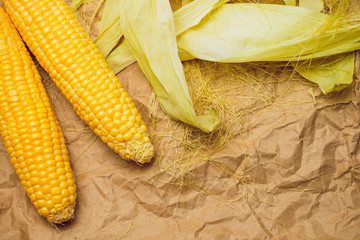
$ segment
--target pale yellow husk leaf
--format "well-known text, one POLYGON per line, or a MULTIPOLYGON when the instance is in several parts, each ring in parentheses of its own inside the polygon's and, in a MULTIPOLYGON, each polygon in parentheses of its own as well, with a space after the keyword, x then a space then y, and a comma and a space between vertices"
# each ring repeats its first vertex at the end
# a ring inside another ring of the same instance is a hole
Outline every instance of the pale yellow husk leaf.
POLYGON ((214 130, 219 122, 218 118, 215 111, 211 109, 207 115, 196 116, 186 81, 182 65, 178 55, 177 48, 174 19, 169 1, 165 0, 155 0, 151 1, 135 0, 122 0, 120 9, 121 23, 121 27, 127 42, 139 65, 151 84, 164 111, 175 120, 179 120, 196 127, 206 132, 210 132, 214 130))
POLYGON ((300 7, 266 4, 227 4, 212 12, 199 24, 186 31, 178 37, 179 54, 183 60, 198 58, 211 61, 222 62, 280 61, 294 61, 310 59, 318 57, 325 57, 336 54, 353 51, 360 48, 360 24, 346 27, 328 30, 324 27, 329 20, 329 16, 315 11, 300 7))
POLYGON ((106 58, 109 54, 114 48, 117 44, 122 36, 123 35, 121 29, 120 17, 118 13, 120 6, 120 0, 106 0, 99 28, 99 34, 95 42, 99 49, 102 55, 106 58))
POLYGON ((315 11, 320 12, 324 7, 323 1, 321 0, 299 0, 299 6, 302 7, 315 11))
POLYGON ((73 0, 69 6, 74 13, 76 13, 79 7, 84 4, 87 3, 95 1, 96 0, 73 0))
POLYGON ((231 0, 196 0, 182 7, 178 10, 174 12, 174 17, 175 29, 176 35, 179 35, 188 29, 200 23, 201 20, 212 11, 222 6, 231 0))
MULTIPOLYGON (((353 51, 360 48, 359 38, 360 28, 358 24, 330 27, 335 18, 319 12, 323 7, 322 0, 298 2, 304 7, 285 6, 270 4, 226 4, 227 0, 195 0, 181 8, 174 13, 175 34, 177 35, 178 53, 182 61, 189 60, 196 58, 218 62, 283 61, 290 61, 297 71, 307 79, 318 84, 323 93, 341 90, 352 82, 352 70, 354 64, 348 54, 339 54, 353 51), (322 58, 324 59, 311 60, 315 58, 322 58), (336 54, 336 57, 327 58, 336 54)), ((120 23, 120 12, 113 7, 110 14, 109 10, 105 15, 111 14, 111 20, 102 20, 102 24, 109 29, 113 26, 118 26, 117 32, 112 34, 117 36, 113 38, 101 34, 98 39, 103 39, 100 49, 106 45, 107 51, 102 51, 112 69, 117 73, 136 60, 126 40, 108 55, 109 51, 117 44, 122 34, 120 23)), ((163 107, 166 112, 172 117, 195 126, 194 121, 188 114, 179 112, 180 108, 168 107, 172 112, 163 107)), ((160 88, 158 84, 152 84, 157 93, 163 92, 163 96, 174 98, 166 89, 160 88)), ((173 100, 164 99, 160 101, 174 104, 173 100)), ((145 43, 136 47, 142 48, 150 45, 145 43)), ((293 5, 292 1, 284 1, 288 4, 293 5)), ((145 19, 142 27, 147 23, 145 19)), ((163 42, 159 41, 159 46, 163 42)), ((155 71, 150 67, 150 71, 155 71)), ((185 98, 189 98, 186 93, 185 98)))
MULTIPOLYGON (((224 62, 274 61, 296 61, 330 56, 339 53, 354 51, 360 48, 359 37, 359 25, 340 27, 328 30, 326 26, 331 19, 330 16, 306 8, 287 6, 259 4, 228 4, 212 12, 213 8, 207 11, 208 15, 204 20, 204 13, 201 13, 201 23, 192 27, 178 37, 179 55, 182 61, 197 58, 211 61, 224 62)), ((119 71, 136 60, 131 60, 130 51, 122 51, 120 55, 115 51, 109 56, 114 64, 110 64, 115 71, 119 71), (125 58, 126 61, 113 60, 125 58)), ((179 23, 184 18, 181 12, 185 12, 184 7, 174 13, 175 23, 179 23)), ((342 83, 343 77, 339 80, 332 77, 327 80, 332 81, 334 85, 348 83, 349 79, 342 83)), ((321 89, 328 88, 320 85, 321 89)), ((192 12, 193 17, 197 12, 192 12)), ((120 46, 124 49, 128 46, 120 46)))
POLYGON ((352 53, 347 53, 326 58, 322 58, 304 61, 297 62, 293 62, 292 64, 295 70, 299 73, 305 78, 319 85, 322 92, 326 94, 331 92, 338 91, 343 89, 352 83, 354 70, 355 66, 355 55, 352 51, 352 53))
POLYGON ((110 53, 106 59, 107 62, 111 68, 115 73, 117 73, 136 61, 131 51, 131 50, 126 41, 125 41, 117 47, 110 53))
MULTIPOLYGON (((195 0, 184 6, 178 10, 174 12, 174 19, 176 36, 182 33, 186 30, 200 23, 201 20, 213 10, 220 7, 230 0, 195 0)), ((121 44, 108 55, 106 59, 110 66, 113 71, 117 73, 136 61, 130 50, 126 42, 121 44)), ((120 12, 118 12, 116 16, 120 16, 120 12)), ((101 48, 102 48, 101 44, 96 44, 101 48)))
POLYGON ((283 0, 286 5, 296 6, 296 0, 283 0))

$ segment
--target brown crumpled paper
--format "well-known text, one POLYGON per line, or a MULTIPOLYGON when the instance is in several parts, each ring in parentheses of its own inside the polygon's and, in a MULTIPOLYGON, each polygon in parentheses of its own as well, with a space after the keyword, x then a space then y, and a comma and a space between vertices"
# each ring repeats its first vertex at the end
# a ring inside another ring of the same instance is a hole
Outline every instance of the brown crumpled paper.
MULTIPOLYGON (((339 240, 360 239, 360 154, 359 150, 360 136, 359 90, 355 84, 336 96, 322 98, 315 104, 309 101, 303 104, 292 104, 293 100, 301 97, 312 99, 306 91, 289 94, 287 106, 262 110, 251 118, 254 127, 251 132, 235 138, 239 144, 229 144, 211 158, 233 169, 244 172, 244 181, 232 178, 208 161, 200 164, 190 173, 195 181, 193 186, 181 187, 167 183, 167 174, 158 179, 152 177, 160 171, 161 165, 156 163, 140 167, 132 162, 123 160, 103 143, 77 116, 70 105, 52 82, 44 71, 40 69, 48 93, 65 136, 78 189, 78 197, 75 219, 62 226, 53 227, 38 214, 23 190, 19 180, 10 162, 4 146, 0 146, 0 239, 128 239, 207 239, 225 240, 246 239, 307 239, 339 240)), ((136 63, 117 75, 133 98, 152 134, 158 156, 174 156, 173 152, 165 145, 172 139, 155 132, 170 121, 159 108, 155 113, 151 110, 151 87, 136 63)), ((356 82, 360 77, 359 64, 357 60, 356 82)), ((284 83, 278 82, 279 88, 284 83)))

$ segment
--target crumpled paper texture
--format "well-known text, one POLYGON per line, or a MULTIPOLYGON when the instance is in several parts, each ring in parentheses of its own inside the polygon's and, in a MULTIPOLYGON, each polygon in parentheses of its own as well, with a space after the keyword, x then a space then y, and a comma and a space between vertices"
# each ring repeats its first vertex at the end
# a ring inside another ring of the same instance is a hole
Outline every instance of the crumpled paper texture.
MULTIPOLYGON (((223 240, 260 239, 339 240, 360 239, 360 129, 359 90, 356 83, 337 96, 325 97, 314 103, 307 91, 302 91, 301 96, 310 100, 303 104, 292 104, 292 100, 299 98, 298 92, 289 95, 287 107, 264 109, 250 119, 254 124, 251 132, 236 138, 240 144, 229 144, 211 158, 216 161, 244 174, 244 181, 231 177, 209 161, 201 163, 190 174, 195 182, 187 187, 169 183, 166 174, 160 178, 152 178, 162 169, 156 160, 160 155, 172 157, 174 153, 166 145, 171 139, 155 132, 171 121, 159 108, 153 112, 151 105, 152 89, 137 64, 132 64, 118 75, 139 109, 153 137, 157 155, 154 163, 141 167, 132 162, 123 160, 103 143, 80 119, 44 71, 39 67, 45 85, 66 139, 78 190, 78 199, 74 220, 54 228, 38 214, 26 195, 10 162, 4 146, 0 145, 0 239, 12 240, 19 239, 124 239, 128 240, 163 239, 207 239, 223 240)), ((358 58, 354 79, 357 83, 360 75, 358 58)), ((90 4, 87 10, 90 16, 94 8, 90 4)))

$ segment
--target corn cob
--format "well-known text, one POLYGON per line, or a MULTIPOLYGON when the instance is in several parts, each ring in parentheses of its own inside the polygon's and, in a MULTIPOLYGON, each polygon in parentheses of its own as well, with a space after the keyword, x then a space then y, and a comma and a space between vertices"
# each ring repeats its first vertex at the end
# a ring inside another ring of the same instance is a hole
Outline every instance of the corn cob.
POLYGON ((132 159, 141 164, 150 161, 154 154, 154 147, 150 141, 148 131, 135 105, 116 76, 111 70, 94 43, 93 43, 67 5, 64 0, 3 0, 6 9, 23 39, 26 43, 41 65, 49 74, 52 79, 63 94, 70 102, 78 115, 107 145, 125 159, 132 159))
POLYGON ((4 10, 0 6, 0 134, 10 156, 10 160, 28 196, 40 215, 45 216, 50 223, 62 223, 72 218, 76 201, 76 188, 63 135, 55 116, 40 76, 21 38, 4 10))

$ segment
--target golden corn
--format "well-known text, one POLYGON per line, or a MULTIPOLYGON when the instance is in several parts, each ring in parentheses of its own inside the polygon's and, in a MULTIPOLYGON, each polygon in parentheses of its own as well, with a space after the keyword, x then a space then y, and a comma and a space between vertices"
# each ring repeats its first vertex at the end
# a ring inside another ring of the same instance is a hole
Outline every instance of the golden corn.
POLYGON ((73 106, 79 116, 107 145, 125 159, 131 159, 141 163, 149 162, 154 154, 154 147, 150 141, 147 129, 135 105, 116 76, 111 70, 95 45, 88 36, 64 0, 3 0, 4 5, 20 34, 41 65, 49 74, 57 86, 73 106))
POLYGON ((4 10, 0 6, 0 134, 8 152, 11 158, 11 162, 28 196, 40 215, 45 216, 50 223, 61 223, 73 218, 74 209, 76 201, 76 188, 63 135, 55 116, 40 76, 21 38, 4 10))

